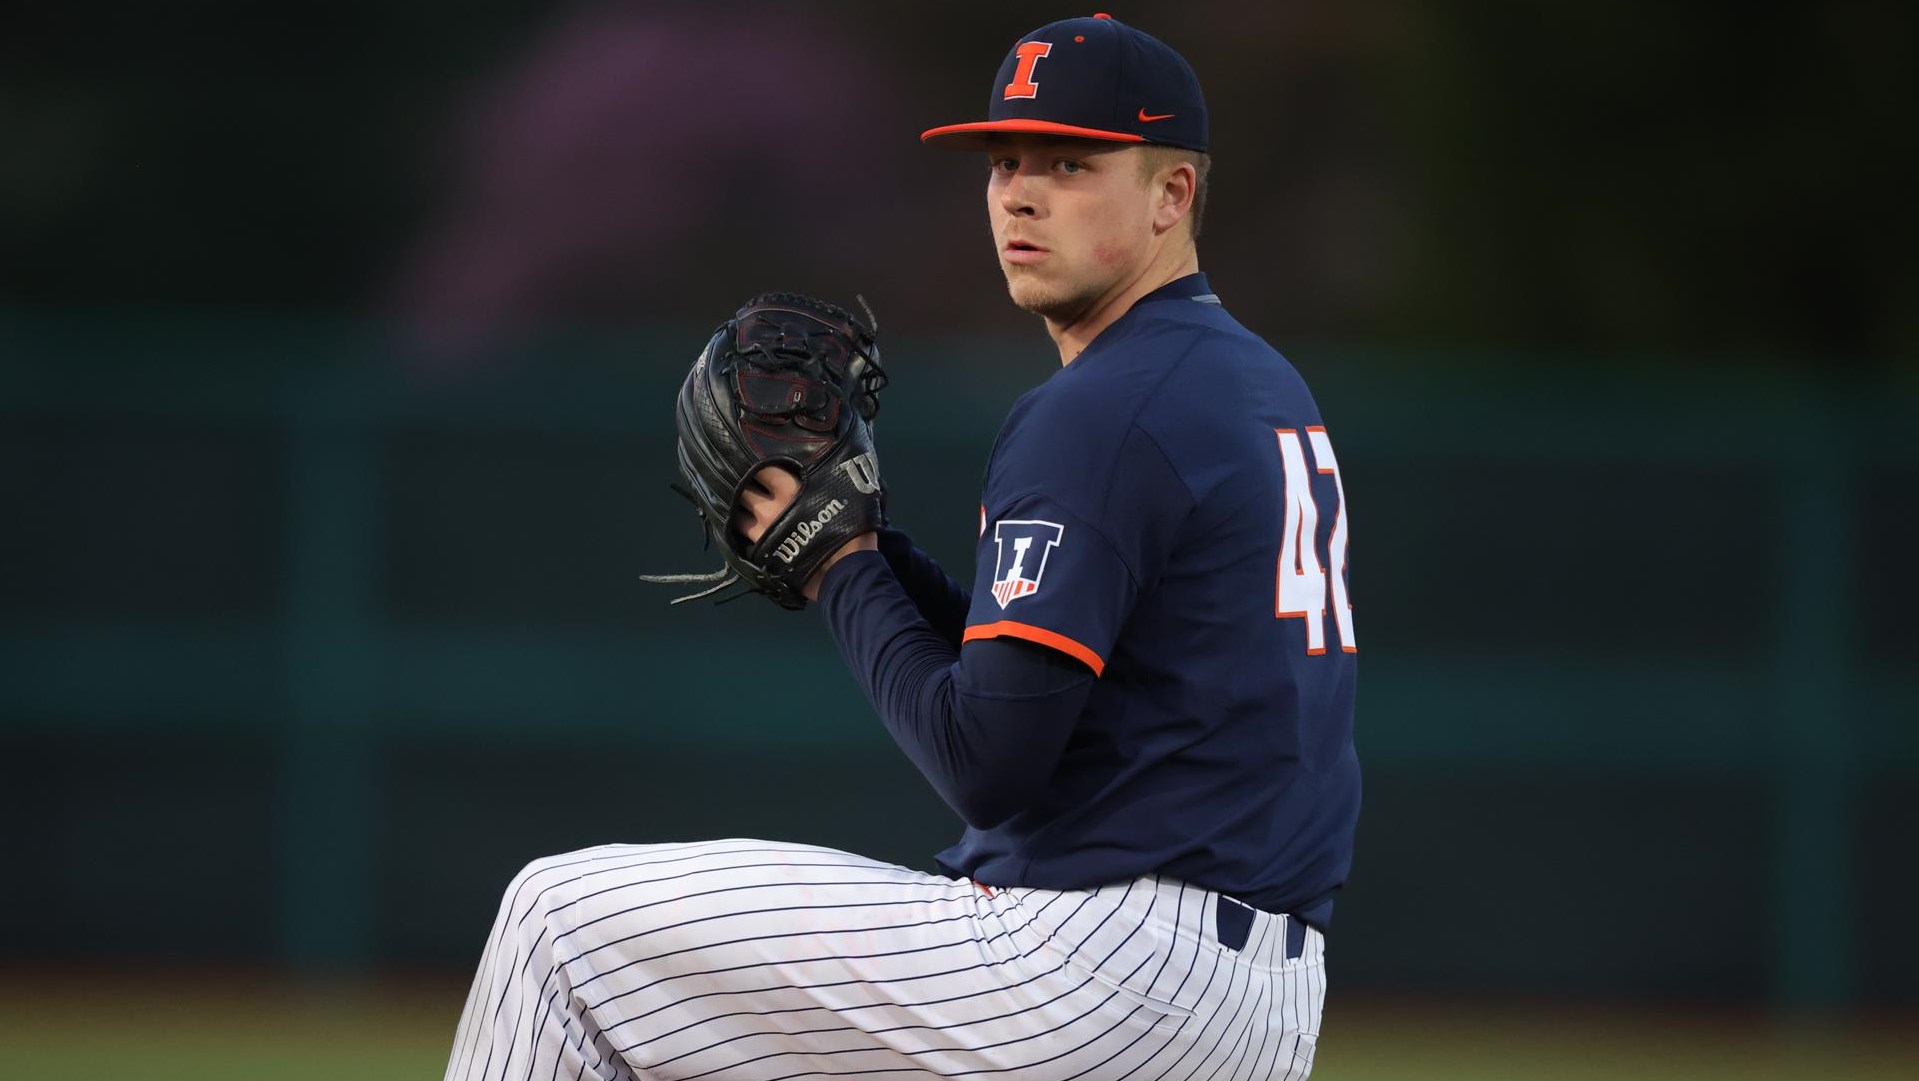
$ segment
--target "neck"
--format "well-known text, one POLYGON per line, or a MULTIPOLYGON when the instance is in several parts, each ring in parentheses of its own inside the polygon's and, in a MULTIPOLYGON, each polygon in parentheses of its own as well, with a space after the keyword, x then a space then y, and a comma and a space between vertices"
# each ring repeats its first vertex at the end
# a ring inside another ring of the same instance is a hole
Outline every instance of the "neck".
POLYGON ((1059 351, 1062 366, 1069 364, 1107 327, 1124 315, 1139 299, 1170 282, 1199 271, 1195 245, 1187 242, 1166 246, 1143 266, 1137 274, 1116 284, 1079 314, 1064 321, 1046 317, 1047 328, 1059 351))

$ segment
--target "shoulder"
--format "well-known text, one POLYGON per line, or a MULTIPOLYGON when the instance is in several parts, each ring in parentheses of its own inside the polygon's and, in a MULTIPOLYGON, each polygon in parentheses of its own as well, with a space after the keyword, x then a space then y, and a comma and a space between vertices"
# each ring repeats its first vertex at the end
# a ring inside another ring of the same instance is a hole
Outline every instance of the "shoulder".
POLYGON ((1190 343, 1190 335, 1131 325, 1113 339, 1104 338, 1022 398, 1009 416, 998 441, 988 473, 989 495, 1007 499, 1040 493, 1093 520, 1100 518, 1117 478, 1138 478, 1138 457, 1158 453, 1149 440, 1143 439, 1138 422, 1190 343))
POLYGON ((1081 354, 1024 397, 1010 420, 1024 430, 1038 430, 1060 445, 1050 448, 1060 453, 1074 454, 1068 444, 1085 448, 1084 454, 1104 453, 1123 440, 1169 385, 1179 385, 1178 374, 1196 351, 1204 351, 1213 331, 1177 320, 1135 318, 1114 325, 1081 354))
POLYGON ((1193 496, 1202 499, 1220 487, 1247 481, 1270 465, 1275 430, 1320 425, 1319 411, 1302 376, 1280 352, 1215 306, 1210 313, 1178 313, 1194 330, 1186 350, 1134 417, 1133 424, 1162 453, 1193 496))
POLYGON ((1193 496, 1207 486, 1222 459, 1239 460, 1269 444, 1275 427, 1318 424, 1317 411, 1300 375, 1280 353, 1215 304, 1160 302, 1115 326, 1082 355, 1025 396, 1009 418, 989 473, 1005 495, 1020 487, 1079 493, 1086 499, 1104 502, 1117 476, 1135 484, 1141 475, 1159 475, 1193 496))
POLYGON ((1170 425, 1190 425, 1208 418, 1218 422, 1241 416, 1270 415, 1282 401, 1296 407, 1310 404, 1310 395, 1297 369, 1276 349, 1217 305, 1195 304, 1175 306, 1161 304, 1153 322, 1141 330, 1169 344, 1178 343, 1162 379, 1142 401, 1137 420, 1156 432, 1170 425))
POLYGON ((1185 345, 1178 362, 1181 379, 1166 386, 1154 400, 1162 401, 1165 393, 1177 395, 1184 389, 1215 385, 1221 389, 1252 384, 1299 381, 1298 373, 1280 352, 1217 305, 1191 304, 1158 313, 1153 325, 1162 337, 1183 339, 1185 345))

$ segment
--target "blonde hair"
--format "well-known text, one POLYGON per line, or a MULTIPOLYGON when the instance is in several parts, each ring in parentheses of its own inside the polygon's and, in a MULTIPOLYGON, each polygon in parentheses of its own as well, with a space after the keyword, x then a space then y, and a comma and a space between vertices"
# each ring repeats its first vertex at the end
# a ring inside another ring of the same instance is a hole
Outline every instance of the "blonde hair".
POLYGON ((1188 218, 1191 239, 1195 241, 1199 238, 1206 203, 1211 159, 1208 153, 1176 147, 1157 145, 1143 145, 1140 160, 1141 182, 1149 182, 1162 170, 1182 162, 1191 163, 1195 173, 1195 187, 1188 218))

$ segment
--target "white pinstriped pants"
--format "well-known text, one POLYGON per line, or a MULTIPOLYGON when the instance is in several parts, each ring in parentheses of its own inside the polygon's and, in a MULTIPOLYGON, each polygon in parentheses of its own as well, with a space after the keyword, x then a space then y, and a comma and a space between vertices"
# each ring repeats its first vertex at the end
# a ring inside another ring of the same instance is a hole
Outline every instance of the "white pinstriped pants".
POLYGON ((1021 1080, 1264 1081, 1305 1078, 1310 1072, 1325 990, 1323 939, 1310 930, 1296 959, 1284 956, 1286 917, 1258 913, 1242 950, 1222 946, 1215 927, 1216 894, 1154 876, 1089 891, 993 890, 816 846, 737 839, 685 844, 604 846, 534 861, 509 885, 463 1012, 446 1076, 451 1081, 550 1081, 572 1079, 764 1081, 823 1076, 899 1077, 1005 1075, 1021 1080))

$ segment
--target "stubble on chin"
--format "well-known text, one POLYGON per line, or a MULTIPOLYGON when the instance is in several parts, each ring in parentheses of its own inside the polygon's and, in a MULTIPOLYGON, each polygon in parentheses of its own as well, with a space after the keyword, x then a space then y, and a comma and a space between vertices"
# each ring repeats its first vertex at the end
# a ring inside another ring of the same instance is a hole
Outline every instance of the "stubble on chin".
POLYGON ((1066 292, 1058 287, 1030 276, 1013 272, 1006 275, 1009 296, 1017 307, 1026 312, 1059 322, 1071 322, 1073 316, 1085 306, 1086 298, 1066 292))

